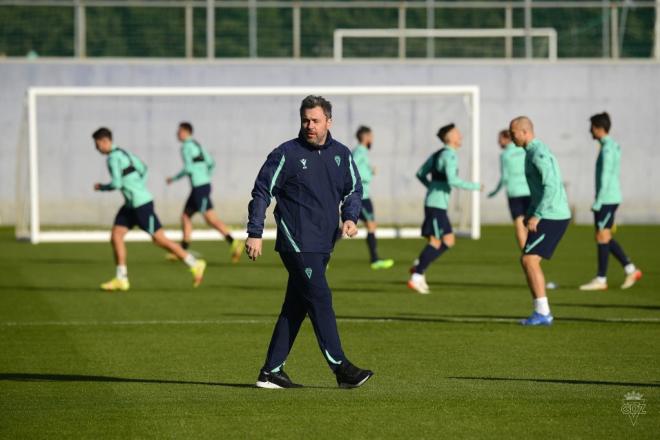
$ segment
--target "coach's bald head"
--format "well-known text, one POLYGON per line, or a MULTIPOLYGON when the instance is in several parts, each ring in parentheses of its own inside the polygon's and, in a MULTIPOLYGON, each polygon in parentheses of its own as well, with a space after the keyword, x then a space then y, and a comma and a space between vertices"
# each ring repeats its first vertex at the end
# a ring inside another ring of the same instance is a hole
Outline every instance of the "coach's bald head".
POLYGON ((532 121, 528 117, 524 116, 520 116, 513 119, 510 123, 509 129, 511 136, 513 142, 518 146, 524 147, 535 138, 534 129, 532 121))

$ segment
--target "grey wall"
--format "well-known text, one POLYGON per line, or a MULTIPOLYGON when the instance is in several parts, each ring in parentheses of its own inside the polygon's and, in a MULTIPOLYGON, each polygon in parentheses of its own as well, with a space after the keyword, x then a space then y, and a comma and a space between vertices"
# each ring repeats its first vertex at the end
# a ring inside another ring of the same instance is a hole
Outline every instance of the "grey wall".
MULTIPOLYGON (((557 155, 579 221, 590 221, 589 209, 593 196, 593 172, 597 148, 588 133, 588 116, 605 109, 614 117, 612 134, 623 147, 622 183, 625 201, 619 217, 624 222, 660 222, 660 199, 658 195, 660 155, 655 143, 660 137, 660 64, 645 63, 604 64, 600 63, 415 63, 247 62, 192 63, 155 61, 135 62, 106 61, 102 62, 0 62, 0 129, 4 135, 0 141, 0 224, 11 224, 15 218, 17 147, 25 92, 28 86, 154 86, 429 85, 477 84, 481 89, 482 180, 490 190, 497 182, 499 171, 495 135, 514 115, 527 114, 536 122, 537 134, 557 155)), ((111 102, 106 106, 97 98, 89 101, 51 100, 40 107, 40 153, 44 222, 71 222, 70 212, 77 212, 81 223, 105 224, 120 202, 119 196, 98 195, 86 190, 93 182, 107 180, 103 161, 91 148, 89 132, 104 123, 116 130, 117 143, 139 153, 151 167, 150 186, 155 194, 160 215, 167 223, 175 220, 187 190, 186 183, 166 189, 162 179, 180 166, 172 134, 179 119, 192 119, 198 128, 197 136, 214 154, 220 165, 214 177, 215 200, 228 222, 243 223, 252 180, 266 153, 282 141, 295 135, 297 99, 269 100, 267 116, 260 115, 258 101, 239 103, 185 100, 111 102)), ((367 103, 337 98, 334 136, 351 145, 356 123, 366 122, 375 127, 377 138, 373 154, 378 173, 372 187, 380 222, 416 223, 420 220, 423 189, 412 177, 416 168, 438 145, 433 136, 439 125, 449 120, 466 125, 465 107, 450 98, 440 103, 416 103, 384 98, 367 103)), ((509 221, 503 193, 494 199, 483 198, 483 222, 509 221)), ((469 151, 462 151, 461 175, 467 179, 469 151)))

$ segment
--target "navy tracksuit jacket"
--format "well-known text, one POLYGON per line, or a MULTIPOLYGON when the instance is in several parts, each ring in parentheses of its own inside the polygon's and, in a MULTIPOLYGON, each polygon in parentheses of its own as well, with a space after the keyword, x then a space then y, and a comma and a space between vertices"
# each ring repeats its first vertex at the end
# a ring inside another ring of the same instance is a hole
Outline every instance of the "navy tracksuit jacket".
POLYGON ((252 199, 248 207, 249 215, 247 232, 249 237, 260 238, 263 231, 266 210, 273 196, 277 202, 274 213, 277 224, 277 238, 275 247, 289 273, 286 297, 269 348, 264 370, 277 371, 282 368, 305 316, 309 314, 322 352, 333 370, 345 360, 337 330, 331 295, 325 276, 325 270, 339 232, 340 208, 342 221, 350 220, 357 223, 361 207, 362 185, 350 151, 347 147, 333 139, 329 133, 323 146, 312 146, 301 136, 284 143, 271 152, 258 174, 252 193, 252 199))

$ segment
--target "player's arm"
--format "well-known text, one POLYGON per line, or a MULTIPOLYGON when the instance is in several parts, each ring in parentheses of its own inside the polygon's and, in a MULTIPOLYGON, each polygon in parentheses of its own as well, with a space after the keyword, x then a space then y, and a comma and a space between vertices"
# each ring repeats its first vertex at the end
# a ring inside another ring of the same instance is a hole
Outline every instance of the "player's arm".
POLYGON ((191 175, 193 171, 194 157, 194 152, 192 146, 185 143, 181 151, 181 155, 184 165, 180 172, 173 176, 167 179, 167 183, 171 183, 180 179, 187 176, 191 175))
POLYGON ((94 189, 101 191, 109 191, 121 189, 122 185, 122 172, 121 163, 118 157, 114 156, 108 158, 108 169, 111 177, 111 181, 106 184, 96 184, 94 189))
POLYGON ((441 155, 438 161, 442 160, 442 156, 444 156, 445 167, 445 171, 449 185, 460 189, 469 190, 478 190, 482 187, 478 182, 470 182, 462 180, 458 175, 458 170, 457 159, 455 155, 441 155))
POLYGON ((419 169, 416 174, 417 179, 426 187, 428 188, 430 184, 428 177, 429 172, 430 172, 433 165, 433 156, 424 162, 424 163, 419 169))
POLYGON ((506 184, 507 180, 507 170, 505 166, 504 159, 504 155, 500 155, 500 178, 497 185, 495 189, 488 194, 488 197, 491 198, 495 196, 506 184))
POLYGON ((615 163, 614 153, 608 150, 602 150, 602 167, 600 176, 598 176, 599 182, 599 190, 596 196, 594 204, 592 206, 592 210, 597 211, 601 209, 603 196, 610 184, 613 177, 613 171, 615 163))
POLYGON ((556 174, 556 168, 553 164, 552 158, 547 154, 536 154, 533 159, 533 165, 538 170, 541 177, 543 192, 542 198, 531 215, 540 221, 543 213, 548 211, 552 202, 556 197, 561 188, 560 189, 561 184, 560 180, 556 174))
POLYGON ((353 238, 357 233, 357 229, 356 225, 358 220, 361 207, 361 202, 363 191, 361 179, 360 175, 357 171, 353 160, 352 155, 348 154, 348 158, 349 162, 345 176, 343 192, 343 198, 341 208, 341 218, 343 223, 342 228, 342 234, 353 238))
POLYGON ((248 239, 246 242, 246 251, 252 260, 254 260, 261 255, 262 237, 264 226, 266 211, 271 201, 272 197, 276 196, 285 181, 285 166, 286 158, 282 149, 278 148, 270 153, 261 168, 258 174, 251 194, 252 198, 248 206, 248 222, 247 227, 248 239))

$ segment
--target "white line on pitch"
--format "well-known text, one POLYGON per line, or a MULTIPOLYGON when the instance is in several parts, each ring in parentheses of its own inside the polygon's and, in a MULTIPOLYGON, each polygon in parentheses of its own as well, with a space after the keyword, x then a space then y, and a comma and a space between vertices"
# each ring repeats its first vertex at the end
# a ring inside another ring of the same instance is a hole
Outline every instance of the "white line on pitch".
MULTIPOLYGON (((49 326, 138 326, 161 325, 230 325, 253 324, 272 324, 276 319, 230 319, 226 320, 144 320, 122 321, 28 321, 24 322, 12 321, 0 322, 0 327, 26 327, 49 326)), ((469 317, 407 317, 403 316, 390 318, 337 318, 338 322, 351 323, 386 323, 407 322, 440 323, 446 322, 467 323, 514 323, 520 320, 515 318, 491 318, 469 317)), ((597 322, 626 323, 660 323, 660 318, 593 318, 597 322)), ((576 318, 564 318, 568 322, 576 318)), ((588 323, 588 318, 584 318, 588 323)))

